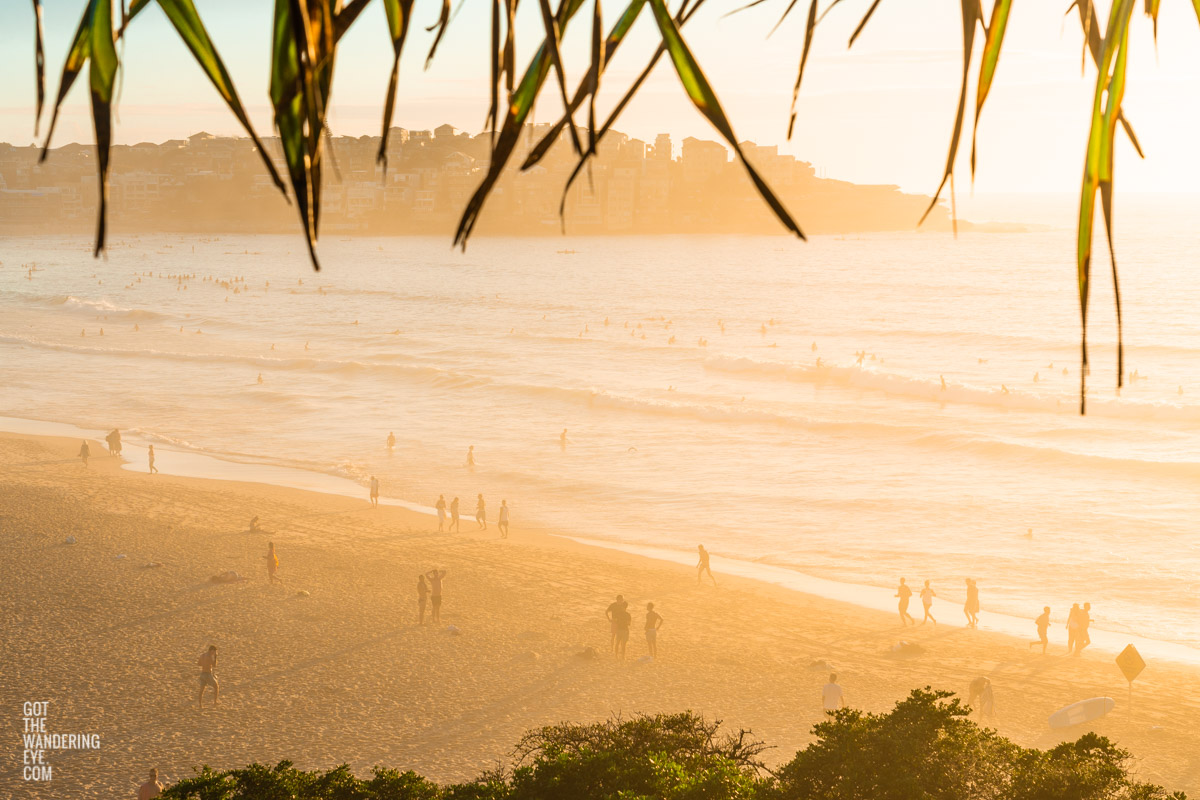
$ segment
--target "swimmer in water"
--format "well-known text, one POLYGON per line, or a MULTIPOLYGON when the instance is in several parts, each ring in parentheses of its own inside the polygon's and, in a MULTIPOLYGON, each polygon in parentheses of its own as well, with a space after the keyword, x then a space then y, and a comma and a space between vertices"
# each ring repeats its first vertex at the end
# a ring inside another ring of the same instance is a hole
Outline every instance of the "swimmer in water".
POLYGON ((387 450, 392 451, 395 445, 396 440, 394 436, 394 432, 389 432, 386 442, 387 450))
POLYGON ((469 469, 473 469, 475 465, 474 450, 474 446, 469 446, 465 464, 469 469))
POLYGON ((570 441, 567 436, 567 430, 568 429, 564 428, 561 433, 559 439, 560 443, 560 447, 564 452, 567 446, 570 441))
POLYGON ((1002 384, 1001 389, 1003 394, 1007 395, 1010 394, 1010 391, 1006 385, 1002 384))
POLYGON ((939 375, 940 382, 941 386, 941 391, 947 391, 947 385, 943 375, 939 375))

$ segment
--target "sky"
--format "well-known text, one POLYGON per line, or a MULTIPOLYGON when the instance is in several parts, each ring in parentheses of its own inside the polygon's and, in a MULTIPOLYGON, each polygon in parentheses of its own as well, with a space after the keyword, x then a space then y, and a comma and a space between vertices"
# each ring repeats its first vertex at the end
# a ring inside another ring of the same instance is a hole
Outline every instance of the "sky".
MULTIPOLYGON (((725 17, 745 0, 711 0, 683 30, 741 138, 772 145, 814 164, 821 175, 863 183, 897 184, 907 191, 932 193, 940 179, 954 120, 961 70, 961 20, 958 5, 947 0, 885 0, 852 50, 846 44, 869 0, 842 1, 822 22, 809 60, 793 138, 786 139, 791 92, 803 39, 807 3, 799 2, 784 25, 768 36, 787 3, 767 0, 754 8, 725 17)), ((1081 70, 1082 36, 1076 13, 1064 16, 1068 2, 1015 2, 1003 55, 980 125, 975 193, 1078 193, 1095 78, 1094 69, 1081 70)), ((1167 0, 1161 11, 1157 45, 1148 18, 1137 12, 1131 35, 1130 77, 1124 106, 1148 156, 1143 162, 1124 141, 1116 153, 1117 191, 1195 193, 1200 185, 1200 148, 1193 147, 1200 115, 1200 26, 1189 2, 1167 0)), ((159 9, 152 5, 129 29, 116 135, 118 143, 157 142, 198 132, 235 135, 241 131, 159 9)), ((484 0, 456 0, 455 17, 432 66, 422 69, 440 2, 419 0, 403 63, 394 124, 419 130, 447 123, 475 133, 482 129, 488 102, 490 4, 484 0)), ((391 55, 381 4, 375 3, 364 12, 339 48, 330 124, 335 135, 378 135, 391 55)), ((272 133, 267 93, 271 0, 194 0, 261 135, 272 133)), ((0 141, 27 144, 33 141, 34 91, 32 16, 29 3, 5 2, 0 6, 0 141)), ((645 140, 667 132, 678 142, 684 137, 720 138, 687 99, 665 58, 614 128, 645 140)), ((643 67, 657 42, 653 19, 644 11, 633 36, 611 63, 602 87, 600 109, 610 109, 643 67)), ((66 48, 85 4, 82 0, 44 0, 49 94, 54 97, 66 48)), ((85 82, 79 81, 64 105, 54 145, 93 141, 85 82)), ((590 6, 566 39, 568 81, 574 86, 586 68, 590 6)), ((538 4, 526 1, 519 12, 517 43, 521 71, 541 38, 538 4)), ((552 81, 535 111, 539 122, 556 119, 562 108, 552 81)), ((957 175, 959 196, 970 193, 969 140, 963 145, 957 175)), ((605 3, 606 25, 624 7, 605 3)), ((1108 3, 1099 1, 1102 20, 1108 3)))

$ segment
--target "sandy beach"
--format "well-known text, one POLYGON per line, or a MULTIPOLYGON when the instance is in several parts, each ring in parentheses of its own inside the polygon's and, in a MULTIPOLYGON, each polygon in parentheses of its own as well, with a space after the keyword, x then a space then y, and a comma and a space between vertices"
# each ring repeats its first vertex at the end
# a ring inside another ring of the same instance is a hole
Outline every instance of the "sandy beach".
POLYGON ((893 616, 718 573, 719 586, 697 585, 694 570, 522 530, 516 519, 509 540, 476 529, 465 497, 462 534, 438 534, 427 516, 357 500, 269 486, 126 472, 94 441, 88 469, 76 457, 79 441, 0 434, 1 631, 5 645, 0 664, 7 746, 0 749, 0 787, 18 797, 131 797, 147 767, 174 781, 202 763, 222 768, 287 759, 306 769, 347 764, 363 775, 375 764, 416 770, 434 780, 464 780, 509 758, 512 745, 530 727, 561 721, 594 721, 619 713, 692 710, 750 729, 773 746, 768 760, 782 763, 810 740, 828 670, 809 667, 824 660, 836 667, 849 705, 882 712, 915 687, 928 685, 960 692, 979 674, 992 678, 1000 732, 1023 745, 1048 747, 1093 729, 1134 752, 1137 777, 1200 794, 1200 755, 1194 743, 1200 720, 1200 669, 1154 661, 1136 682, 1131 710, 1125 681, 1108 652, 1065 657, 1065 629, 1052 628, 1050 656, 1030 653, 1026 641, 962 627, 962 609, 947 602, 934 605, 942 625, 903 630, 893 616), (21 704, 49 700, 48 732, 100 734, 101 750, 51 753, 53 780, 45 785, 21 782, 21 704), (1046 717, 1068 703, 1104 694, 1117 700, 1117 710, 1090 726, 1051 732, 1046 717), (416 625, 416 577, 435 567, 447 570, 442 627, 416 625), (635 622, 626 663, 606 656, 609 633, 603 610, 619 592, 630 601, 635 622), (220 648, 221 705, 197 711, 197 656, 210 642, 220 648), (657 662, 636 663, 645 652, 640 623, 648 600, 664 615, 657 662), (269 585, 264 560, 268 541, 276 544, 283 584, 269 585), (889 650, 902 637, 925 647, 922 655, 898 659, 889 650), (208 578, 234 569, 250 580, 219 586, 208 578), (589 645, 601 653, 597 660, 576 655, 589 645), (266 531, 249 532, 249 519, 257 515, 266 531))

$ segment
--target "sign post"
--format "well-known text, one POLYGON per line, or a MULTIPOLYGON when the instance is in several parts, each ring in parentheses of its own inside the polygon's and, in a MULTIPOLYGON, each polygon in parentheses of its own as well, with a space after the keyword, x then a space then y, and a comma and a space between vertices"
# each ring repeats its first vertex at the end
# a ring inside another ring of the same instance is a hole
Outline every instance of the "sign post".
POLYGON ((1146 663, 1135 647, 1130 643, 1114 660, 1128 681, 1128 694, 1131 716, 1131 721, 1133 712, 1132 697, 1132 681, 1144 670, 1146 663))

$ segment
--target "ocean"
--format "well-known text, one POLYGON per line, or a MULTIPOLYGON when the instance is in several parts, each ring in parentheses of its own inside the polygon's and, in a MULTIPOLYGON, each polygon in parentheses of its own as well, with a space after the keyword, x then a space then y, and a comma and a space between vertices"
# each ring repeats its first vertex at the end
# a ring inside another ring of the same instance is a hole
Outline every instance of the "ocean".
POLYGON ((512 508, 512 531, 547 529, 616 546, 658 550, 684 561, 703 542, 719 563, 752 565, 877 589, 932 580, 940 620, 960 625, 965 577, 977 579, 984 609, 1030 621, 1049 604, 1059 625, 1072 602, 1091 602, 1096 629, 1200 649, 1200 538, 1196 530, 1200 460, 1200 282, 1190 272, 1196 229, 1149 213, 1118 229, 1127 371, 1140 376, 1117 394, 1114 314, 1107 259, 1097 258, 1091 308, 1088 415, 1078 415, 1080 357, 1072 229, 1056 225, 1021 233, 880 234, 795 240, 784 237, 524 238, 474 240, 464 255, 442 238, 325 238, 320 246, 325 271, 313 274, 298 236, 115 235, 106 259, 92 260, 90 240, 76 237, 7 237, 0 247, 0 415, 121 431, 129 444, 155 444, 163 471, 188 454, 330 475, 364 485, 376 474, 386 497, 423 507, 459 496, 467 530, 480 492, 494 521, 502 499, 512 508))

